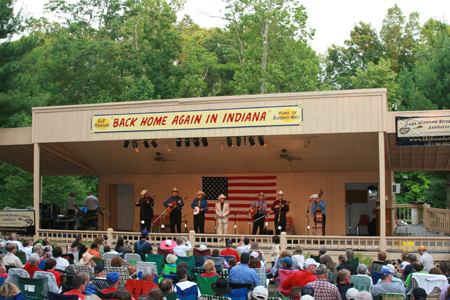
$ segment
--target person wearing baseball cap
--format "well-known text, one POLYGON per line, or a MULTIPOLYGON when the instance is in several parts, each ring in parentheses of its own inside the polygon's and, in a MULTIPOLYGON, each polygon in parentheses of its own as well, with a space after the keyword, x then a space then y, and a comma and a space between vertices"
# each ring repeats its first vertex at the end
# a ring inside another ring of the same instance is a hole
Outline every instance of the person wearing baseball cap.
POLYGON ((434 260, 432 256, 428 253, 425 246, 424 245, 420 245, 418 249, 418 251, 421 256, 419 259, 419 262, 421 262, 425 271, 429 271, 431 269, 435 267, 434 260))
POLYGON ((250 268, 248 264, 250 260, 250 253, 243 253, 241 256, 241 263, 238 265, 232 268, 229 274, 228 279, 229 282, 241 284, 252 284, 255 286, 259 286, 259 279, 257 274, 255 270, 250 268))
POLYGON ((146 256, 146 254, 153 254, 153 249, 151 245, 147 240, 148 234, 149 236, 149 231, 145 229, 141 232, 141 236, 139 241, 135 243, 134 248, 135 253, 139 254, 141 256, 141 260, 145 262, 146 256))
POLYGON ((94 267, 95 279, 102 279, 106 280, 104 270, 104 266, 102 265, 97 265, 94 267))
POLYGON ((380 272, 381 282, 380 284, 374 285, 371 292, 372 296, 381 296, 381 293, 399 293, 403 295, 405 298, 405 291, 404 287, 400 284, 396 282, 392 282, 392 277, 395 272, 391 270, 391 269, 387 267, 383 267, 380 272))
POLYGON ((180 232, 181 234, 182 208, 184 204, 183 198, 179 196, 179 192, 177 188, 175 186, 172 190, 172 196, 167 199, 164 203, 163 205, 167 208, 171 208, 172 209, 170 213, 169 212, 170 219, 170 223, 171 233, 175 233, 175 228, 179 234, 180 232), (176 204, 176 208, 174 208, 175 206, 176 204))
POLYGON ((234 256, 239 263, 240 259, 239 254, 236 250, 233 249, 233 242, 230 240, 226 240, 226 247, 227 249, 222 250, 220 254, 220 255, 227 256, 234 256))
POLYGON ((149 190, 145 189, 140 192, 142 196, 138 202, 135 202, 135 206, 139 206, 140 207, 140 211, 141 229, 145 229, 149 231, 151 231, 151 225, 154 215, 153 209, 154 205, 154 199, 148 195, 148 191, 149 190))
POLYGON ((335 285, 328 282, 328 269, 326 265, 320 264, 316 269, 317 280, 308 284, 314 289, 314 295, 315 299, 332 299, 339 300, 341 299, 341 295, 338 288, 335 285))
POLYGON ((294 263, 292 258, 288 255, 285 255, 284 258, 279 259, 279 260, 282 264, 282 267, 276 270, 274 277, 274 278, 278 278, 280 269, 284 270, 288 270, 292 269, 293 263, 294 263))
POLYGON ((206 199, 204 199, 205 195, 206 194, 202 191, 198 191, 197 194, 197 198, 192 202, 191 207, 194 211, 194 231, 197 233, 204 233, 205 217, 205 213, 207 212, 208 208, 208 203, 206 199))
POLYGON ((251 294, 251 300, 267 300, 269 297, 269 293, 267 289, 263 286, 258 286, 254 288, 251 294))
POLYGON ((110 286, 106 289, 101 290, 101 292, 105 294, 115 292, 119 290, 118 285, 119 287, 119 282, 120 274, 117 272, 111 272, 106 276, 106 280, 109 285, 110 286))
POLYGON ((316 269, 319 265, 313 258, 307 258, 304 263, 304 269, 298 272, 294 272, 285 279, 282 284, 282 288, 286 290, 290 290, 294 287, 299 286, 304 286, 311 282, 317 280, 317 276, 315 275, 316 269))

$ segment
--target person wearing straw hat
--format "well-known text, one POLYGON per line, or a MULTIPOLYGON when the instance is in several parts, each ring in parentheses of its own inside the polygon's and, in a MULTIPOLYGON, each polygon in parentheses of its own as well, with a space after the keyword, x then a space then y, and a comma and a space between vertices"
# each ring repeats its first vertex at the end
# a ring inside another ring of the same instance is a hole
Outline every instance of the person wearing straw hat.
POLYGON ((163 204, 166 208, 170 208, 174 207, 173 203, 175 202, 177 205, 177 207, 171 211, 169 215, 170 217, 170 221, 171 233, 175 233, 175 227, 176 225, 177 233, 181 233, 182 209, 184 205, 183 197, 182 199, 181 196, 180 198, 178 189, 175 186, 172 190, 172 196, 167 199, 163 204))
POLYGON ((265 218, 264 218, 267 208, 267 202, 265 202, 266 197, 262 191, 258 196, 259 200, 252 203, 250 209, 255 208, 257 209, 256 215, 254 215, 253 220, 254 218, 253 225, 253 230, 251 234, 256 235, 258 227, 259 227, 259 235, 263 234, 264 224, 265 218))
POLYGON ((320 198, 318 194, 314 194, 310 196, 310 198, 313 202, 313 204, 311 206, 311 215, 315 216, 314 217, 314 221, 316 222, 316 212, 320 210, 322 214, 323 231, 322 235, 325 236, 326 222, 326 205, 324 200, 320 199, 320 198))
POLYGON ((224 234, 228 234, 229 213, 230 213, 229 203, 225 203, 226 198, 225 195, 221 194, 218 198, 219 202, 217 202, 215 206, 215 210, 216 218, 218 222, 218 229, 217 234, 222 234, 222 229, 224 229, 224 234))
POLYGON ((153 211, 154 203, 154 199, 149 196, 147 191, 149 190, 145 189, 140 192, 140 194, 144 197, 140 198, 139 202, 135 202, 135 206, 140 206, 140 214, 141 226, 141 230, 148 229, 146 230, 151 231, 151 223, 153 219, 154 215, 153 211))
POLYGON ((280 235, 281 232, 285 232, 286 230, 286 215, 288 211, 289 213, 289 202, 283 199, 285 194, 281 191, 279 191, 277 195, 278 199, 272 203, 272 209, 275 213, 275 225, 276 235, 280 235))
POLYGON ((205 194, 202 190, 197 192, 198 197, 192 202, 191 206, 194 211, 194 231, 197 233, 204 233, 205 217, 205 212, 207 212, 208 208, 208 204, 206 200, 205 198, 204 200, 205 194))

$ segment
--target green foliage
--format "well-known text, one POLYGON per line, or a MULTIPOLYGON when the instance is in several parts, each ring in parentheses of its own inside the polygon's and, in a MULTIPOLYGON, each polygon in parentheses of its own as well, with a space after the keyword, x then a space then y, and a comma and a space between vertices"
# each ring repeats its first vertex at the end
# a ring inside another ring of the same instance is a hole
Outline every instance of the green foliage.
POLYGON ((431 182, 428 177, 426 172, 396 172, 394 176, 395 176, 395 182, 401 184, 401 193, 396 196, 396 202, 400 204, 406 204, 410 201, 427 201, 427 199, 424 192, 428 190, 431 182))
POLYGON ((358 260, 360 264, 364 264, 368 267, 370 266, 373 260, 371 257, 367 256, 365 256, 361 253, 355 253, 354 257, 359 259, 358 260))

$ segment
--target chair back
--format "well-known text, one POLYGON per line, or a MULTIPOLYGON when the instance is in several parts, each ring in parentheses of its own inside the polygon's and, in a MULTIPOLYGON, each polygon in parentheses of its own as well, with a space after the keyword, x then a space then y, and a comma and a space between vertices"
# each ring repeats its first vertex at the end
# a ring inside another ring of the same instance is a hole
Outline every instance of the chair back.
POLYGON ((64 253, 66 254, 62 254, 61 257, 67 259, 69 263, 70 264, 74 264, 75 260, 74 254, 72 253, 64 253))
POLYGON ((381 293, 380 296, 381 296, 383 300, 405 300, 405 296, 403 294, 399 293, 388 293, 384 292, 386 293, 381 293))
POLYGON ((353 258, 355 259, 350 259, 346 262, 348 262, 348 264, 352 265, 354 272, 355 275, 359 264, 359 258, 353 258))
POLYGON ((169 300, 177 300, 177 293, 175 292, 170 292, 172 293, 164 294, 163 295, 164 299, 169 300))
POLYGON ((375 285, 381 277, 380 278, 380 273, 375 271, 373 271, 372 274, 372 279, 373 285, 375 285))
POLYGON ((177 263, 182 262, 186 262, 188 265, 190 270, 192 270, 195 266, 195 257, 193 256, 183 257, 177 256, 177 263))
POLYGON ((161 255, 165 256, 163 257, 166 258, 168 254, 174 254, 173 250, 166 250, 159 247, 158 248, 157 252, 160 256, 161 255))
POLYGON ((92 257, 92 259, 95 263, 97 265, 104 265, 104 262, 102 258, 100 257, 94 257, 96 256, 92 257))
POLYGON ((228 264, 230 262, 228 261, 232 258, 236 258, 235 257, 234 255, 220 255, 220 257, 223 257, 228 264))
POLYGON ((26 254, 26 253, 20 250, 17 250, 15 254, 15 256, 17 256, 21 261, 23 265, 25 265, 27 261, 26 254))
POLYGON ((157 268, 156 263, 152 262, 145 262, 140 261, 136 262, 136 271, 139 275, 139 273, 144 271, 146 268, 151 267, 154 271, 156 276, 158 275, 157 270, 157 268))
POLYGON ((42 298, 43 294, 42 295, 44 288, 44 280, 41 278, 18 278, 18 286, 20 290, 24 292, 24 295, 26 299, 32 299, 39 300, 42 298))
POLYGON ((78 300, 78 295, 64 295, 56 293, 50 292, 48 292, 48 300, 78 300))
POLYGON ((106 261, 106 259, 111 260, 116 256, 117 256, 117 254, 111 253, 104 253, 103 257, 106 261))
POLYGON ((67 274, 64 276, 63 285, 64 285, 68 287, 72 287, 72 279, 77 275, 73 274, 67 274))
POLYGON ((83 272, 88 274, 90 278, 94 278, 95 276, 94 272, 94 268, 92 266, 82 265, 74 265, 74 268, 76 272, 76 274, 83 272))
POLYGON ((169 274, 176 274, 177 270, 177 266, 170 266, 166 264, 165 264, 163 269, 163 273, 164 275, 169 274))
POLYGON ((125 253, 125 258, 128 262, 131 261, 142 261, 141 256, 139 254, 133 253, 127 253, 126 255, 125 253))
POLYGON ((193 255, 196 256, 211 256, 211 251, 210 249, 200 250, 196 248, 193 248, 193 255))
POLYGON ((24 294, 23 292, 20 293, 15 296, 12 296, 8 298, 4 298, 0 296, 0 300, 23 300, 25 299, 24 294))
POLYGON ((18 278, 30 278, 30 276, 29 274, 26 270, 17 268, 10 268, 8 272, 8 276, 6 280, 4 281, 7 283, 12 283, 17 286, 19 285, 18 282, 18 278))
POLYGON ((176 274, 164 274, 163 277, 163 279, 171 279, 174 285, 175 284, 179 282, 178 278, 176 274))
POLYGON ((295 297, 295 299, 299 299, 301 296, 301 294, 302 286, 297 286, 292 288, 290 293, 291 297, 295 297))
POLYGON ((279 284, 277 289, 277 293, 278 292, 284 295, 290 295, 290 290, 286 290, 282 288, 282 284, 285 279, 291 274, 294 272, 298 272, 298 270, 289 270, 279 269, 279 284))
POLYGON ((205 262, 206 260, 210 260, 214 261, 215 265, 216 271, 219 272, 223 269, 225 265, 224 266, 225 259, 222 257, 216 257, 206 256, 205 262))
POLYGON ((101 279, 96 278, 92 279, 91 280, 92 284, 98 289, 101 290, 110 288, 109 287, 109 285, 105 279, 101 279))
POLYGON ((152 282, 145 281, 141 280, 136 280, 129 278, 126 282, 125 289, 131 293, 134 298, 135 299, 136 299, 142 295, 147 295, 150 290, 150 289, 154 287, 154 283, 152 282))
MULTIPOLYGON (((248 290, 247 288, 234 288, 232 287, 233 288, 231 292, 227 294, 225 294, 225 297, 228 297, 234 300, 247 300, 247 296, 248 290)), ((231 282, 230 285, 231 286, 231 282)))
MULTIPOLYGON (((384 265, 384 262, 380 261, 373 261, 370 266, 370 275, 373 279, 373 272, 377 272, 379 273, 384 265)), ((378 277, 377 281, 379 279, 378 277)), ((376 281, 373 282, 376 283, 376 281)))
POLYGON ((372 280, 369 276, 365 275, 352 275, 351 278, 351 282, 358 291, 365 291, 370 292, 370 290, 372 286, 372 280))
POLYGON ((177 286, 176 292, 177 296, 179 299, 188 300, 197 300, 197 295, 198 287, 197 285, 193 285, 193 286, 183 290, 177 286))
POLYGON ((265 268, 254 268, 258 276, 259 281, 259 285, 261 285, 267 288, 268 283, 267 280, 267 273, 265 268))
POLYGON ((206 300, 233 300, 230 298, 225 296, 209 295, 203 295, 202 293, 202 298, 206 300))
POLYGON ((130 276, 130 273, 128 267, 124 266, 120 267, 114 267, 109 266, 105 267, 105 276, 111 272, 118 272, 120 276, 119 279, 119 289, 123 289, 127 280, 130 276))
POLYGON ((5 277, 4 276, 0 276, 0 286, 4 284, 5 280, 5 277))
POLYGON ((418 273, 416 272, 411 275, 411 287, 414 288, 419 287, 424 288, 427 294, 439 294, 447 285, 447 279, 445 275, 428 274, 418 273))
POLYGON ((219 276, 217 274, 216 276, 210 277, 206 277, 198 276, 197 278, 198 284, 198 288, 199 288, 202 295, 214 295, 216 294, 211 287, 211 284, 217 282, 217 281, 219 278, 219 276))
POLYGON ((156 265, 157 269, 157 273, 160 274, 162 273, 162 270, 164 262, 164 257, 163 255, 153 254, 147 254, 146 261, 147 262, 154 262, 156 265))
POLYGON ((194 255, 194 265, 196 268, 200 268, 204 266, 203 265, 206 259, 206 256, 200 256, 194 255))
POLYGON ((53 273, 41 271, 36 271, 34 274, 33 278, 42 278, 44 281, 44 288, 43 293, 44 297, 49 292, 59 293, 59 288, 56 282, 56 279, 53 273))
MULTIPOLYGON (((68 245, 67 248, 66 253, 74 254, 73 255, 74 262, 78 262, 79 260, 79 248, 77 247, 73 248, 68 245)), ((71 264, 73 264, 72 262, 71 264)))

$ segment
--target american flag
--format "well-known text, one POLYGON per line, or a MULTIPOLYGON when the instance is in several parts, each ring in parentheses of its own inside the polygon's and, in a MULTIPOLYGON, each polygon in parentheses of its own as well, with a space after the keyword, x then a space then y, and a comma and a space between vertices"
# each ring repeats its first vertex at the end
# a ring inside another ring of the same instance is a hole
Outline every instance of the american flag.
MULTIPOLYGON (((266 202, 269 204, 266 213, 270 213, 272 204, 276 199, 276 176, 240 176, 238 177, 202 177, 202 189, 206 194, 205 199, 208 200, 208 205, 209 209, 206 215, 206 220, 214 220, 214 210, 220 193, 225 195, 230 206, 230 221, 234 221, 234 213, 242 213, 237 216, 238 221, 240 220, 244 221, 248 220, 248 214, 243 213, 248 211, 253 201, 259 201, 258 196, 261 191, 266 195, 266 202)), ((269 217, 269 221, 274 219, 272 213, 269 217)))

